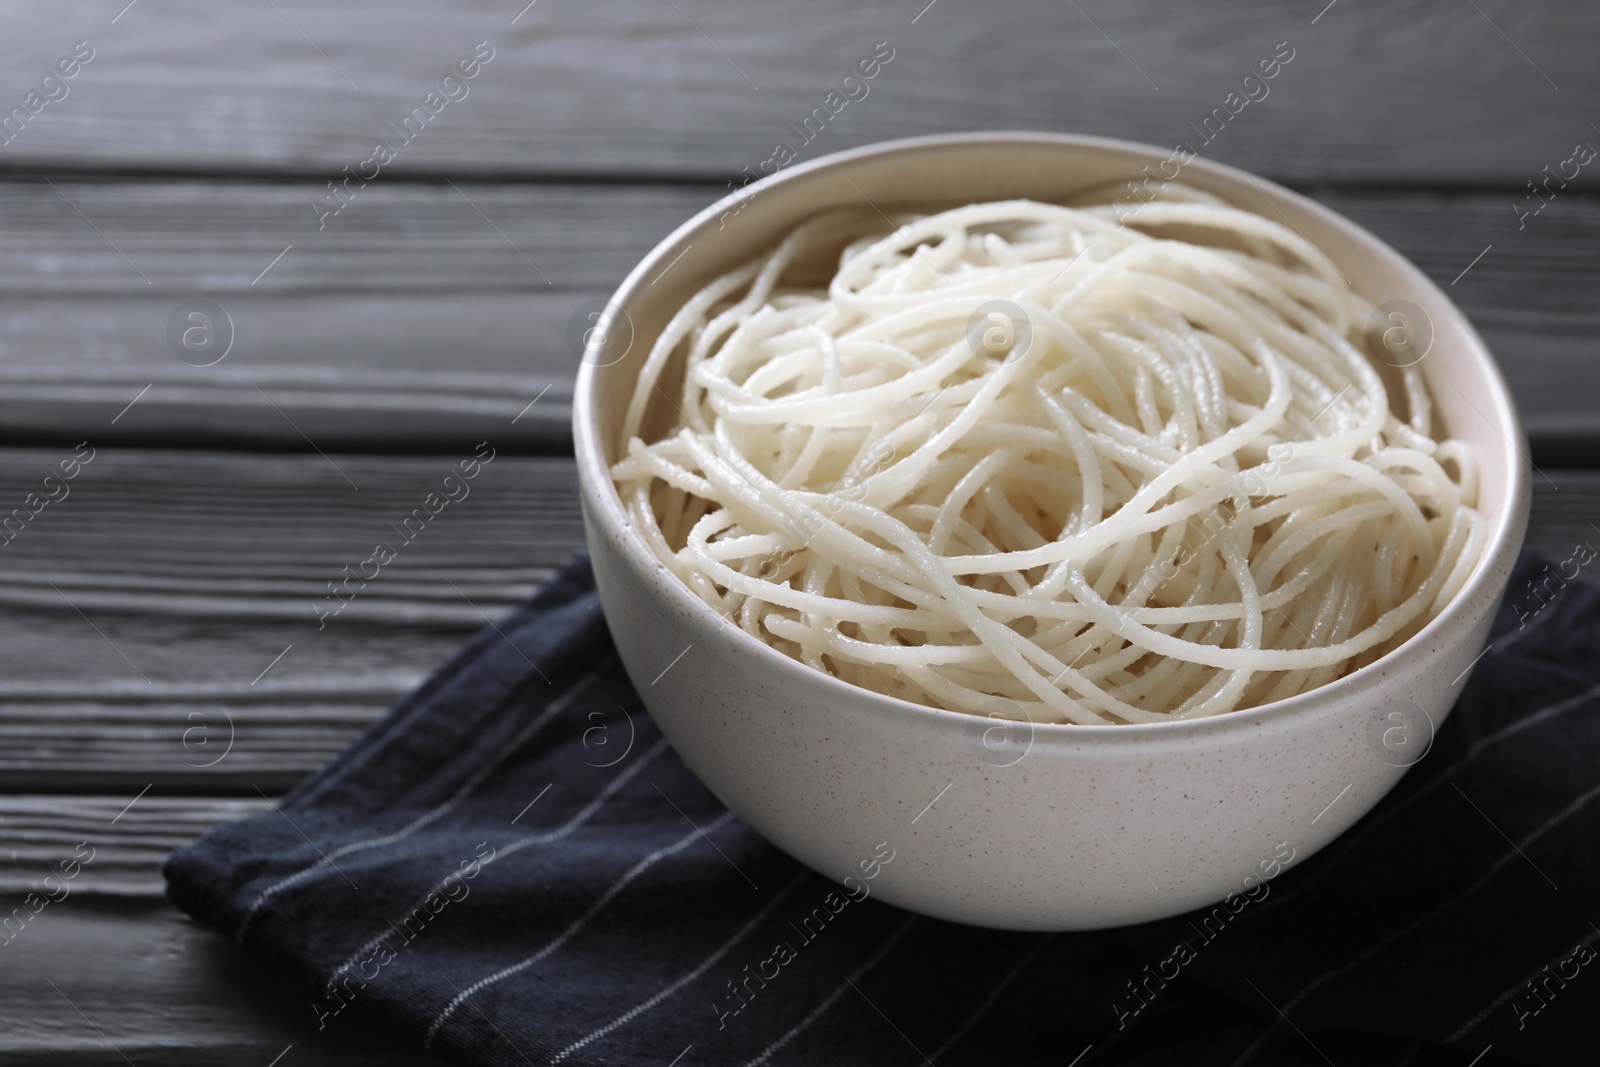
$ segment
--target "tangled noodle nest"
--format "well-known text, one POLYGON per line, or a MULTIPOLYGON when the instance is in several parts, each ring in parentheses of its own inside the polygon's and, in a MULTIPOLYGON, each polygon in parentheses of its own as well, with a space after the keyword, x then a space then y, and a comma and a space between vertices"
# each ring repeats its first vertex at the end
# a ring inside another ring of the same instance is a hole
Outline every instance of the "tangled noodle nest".
POLYGON ((1365 322, 1372 309, 1298 233, 1195 191, 1170 185, 1161 201, 1071 208, 1025 201, 980 204, 918 218, 870 236, 861 215, 831 214, 798 227, 773 253, 713 281, 683 306, 653 345, 626 413, 614 482, 633 521, 662 562, 734 626, 812 667, 868 689, 941 708, 1078 724, 1159 722, 1212 715, 1305 693, 1375 659, 1417 631, 1461 588, 1483 545, 1473 457, 1463 442, 1433 439, 1430 398, 1416 367, 1382 368, 1369 356, 1365 322))

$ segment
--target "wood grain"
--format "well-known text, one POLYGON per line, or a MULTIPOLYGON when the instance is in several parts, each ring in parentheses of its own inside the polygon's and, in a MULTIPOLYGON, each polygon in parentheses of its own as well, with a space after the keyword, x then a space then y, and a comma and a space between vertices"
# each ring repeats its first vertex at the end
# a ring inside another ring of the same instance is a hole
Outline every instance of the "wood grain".
POLYGON ((474 0, 443 7, 420 0, 334 5, 302 0, 221 9, 202 0, 141 4, 123 14, 120 0, 15 4, 0 55, 8 101, 17 101, 74 40, 91 41, 97 57, 0 152, 2 165, 334 175, 363 159, 477 41, 492 41, 495 53, 458 103, 447 104, 389 165, 395 174, 693 175, 721 182, 768 157, 780 139, 812 156, 882 139, 952 130, 992 128, 1071 130, 1172 145, 1192 131, 1280 41, 1295 51, 1262 100, 1246 106, 1205 151, 1218 159, 1289 179, 1523 184, 1588 133, 1580 103, 1600 89, 1587 10, 1555 0, 1517 5, 1415 0, 1374 12, 1359 5, 1283 5, 1261 0, 1047 4, 1024 0, 987 4, 802 0, 757 7, 697 0, 676 6, 641 0, 585 5, 474 0), (890 42, 895 58, 805 147, 788 126, 811 114, 878 42, 890 42))
MULTIPOLYGON (((0 790, 137 792, 142 786, 254 795, 255 787, 279 791, 323 762, 473 632, 521 600, 582 542, 571 461, 498 456, 471 481, 469 496, 445 508, 406 543, 392 524, 403 524, 465 456, 409 457, 266 455, 102 448, 71 483, 69 496, 46 507, 0 548, 0 790), (327 588, 369 556, 379 540, 398 546, 398 556, 344 602, 327 588), (345 606, 323 624, 318 615, 341 603, 345 606)), ((17 505, 70 450, 0 449, 0 502, 17 505)))
POLYGON ((715 195, 708 187, 472 186, 397 183, 374 189, 320 234, 308 209, 313 185, 246 182, 54 183, 20 182, 0 185, 0 424, 13 441, 74 437, 194 445, 429 451, 460 449, 491 435, 508 450, 569 450, 569 406, 586 301, 603 299, 653 243, 715 195), (172 345, 168 322, 193 298, 219 306, 233 337, 232 349, 214 366, 190 366, 172 345))
POLYGON ((0 838, 6 845, 0 860, 0 901, 8 901, 32 891, 44 894, 52 901, 41 914, 55 914, 49 909, 70 910, 70 903, 88 896, 143 897, 156 900, 165 892, 160 870, 166 856, 218 824, 272 810, 267 798, 237 799, 173 797, 130 794, 126 796, 42 795, 0 796, 0 838), (65 882, 61 874, 74 872, 65 882))
MULTIPOLYGON (((485 452, 423 457, 265 455, 101 448, 67 485, 69 496, 45 506, 3 543, 8 565, 0 575, 0 604, 70 609, 154 616, 291 620, 317 626, 318 606, 331 595, 326 586, 367 557, 380 539, 393 543, 398 555, 350 599, 328 628, 356 619, 476 628, 483 619, 474 606, 500 611, 517 601, 582 540, 571 461, 494 455, 467 481, 459 465, 492 452, 492 442, 485 452), (448 477, 458 498, 429 515, 424 501, 444 491, 448 477)), ((0 449, 0 502, 19 505, 72 450, 0 449)))
POLYGON ((439 1064, 350 1017, 341 1016, 319 1033, 307 998, 215 933, 198 926, 156 897, 117 900, 106 896, 70 897, 44 908, 0 953, 0 1059, 10 1067, 71 1064, 75 1067, 246 1065, 265 1067, 284 1052, 283 1067, 358 1065, 420 1067, 439 1064))
MULTIPOLYGON (((585 302, 601 300, 660 237, 716 195, 713 186, 563 186, 488 184, 467 188, 470 204, 447 184, 396 183, 369 191, 320 235, 307 208, 309 184, 220 181, 117 182, 0 182, 0 425, 11 441, 84 439, 176 445, 437 452, 462 449, 488 435, 512 451, 567 451, 572 381, 578 364, 569 333, 585 302), (166 324, 180 304, 193 297, 214 301, 234 324, 234 349, 213 367, 180 362, 169 345, 166 324), (522 257, 523 252, 551 278, 548 286, 522 257), (292 244, 292 250, 258 278, 274 256, 292 244)), ((1309 192, 1412 257, 1478 323, 1513 383, 1542 463, 1600 462, 1600 378, 1587 372, 1600 319, 1592 295, 1600 286, 1600 199, 1573 189, 1519 228, 1511 193, 1437 193, 1314 186, 1309 192)))

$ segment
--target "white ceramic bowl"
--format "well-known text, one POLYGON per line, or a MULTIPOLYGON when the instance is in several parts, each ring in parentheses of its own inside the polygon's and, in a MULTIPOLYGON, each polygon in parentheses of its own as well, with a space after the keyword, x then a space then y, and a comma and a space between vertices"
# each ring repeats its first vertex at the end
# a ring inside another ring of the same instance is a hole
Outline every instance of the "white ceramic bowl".
POLYGON ((688 296, 713 277, 769 248, 802 220, 835 206, 940 207, 1022 197, 1052 202, 1159 165, 1170 153, 1138 144, 1058 134, 978 133, 920 138, 865 147, 794 166, 704 210, 667 237, 630 273, 613 298, 624 317, 588 351, 575 388, 575 443, 589 547, 606 615, 627 672, 674 748, 724 803, 764 836, 802 862, 832 878, 862 877, 863 865, 894 850, 869 885, 875 896, 920 913, 968 923, 1013 929, 1070 930, 1134 923, 1183 912, 1245 891, 1324 846, 1375 804, 1419 757, 1448 712, 1481 648, 1525 531, 1530 489, 1523 433, 1508 387, 1467 318, 1419 270, 1364 230, 1304 197, 1238 170, 1196 159, 1178 179, 1296 227, 1372 301, 1408 300, 1432 320, 1433 344, 1421 365, 1448 431, 1475 447, 1483 469, 1479 504, 1489 528, 1486 550, 1459 596, 1416 636, 1375 663, 1302 696, 1205 720, 1145 725, 1016 727, 885 697, 834 679, 776 652, 720 618, 657 561, 631 526, 607 472, 621 445, 616 428, 651 340, 688 296))

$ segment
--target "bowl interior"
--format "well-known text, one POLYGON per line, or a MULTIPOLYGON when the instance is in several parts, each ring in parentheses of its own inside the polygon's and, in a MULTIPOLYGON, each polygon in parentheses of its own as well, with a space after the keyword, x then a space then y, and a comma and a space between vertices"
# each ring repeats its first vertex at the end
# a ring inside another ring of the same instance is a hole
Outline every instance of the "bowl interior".
MULTIPOLYGON (((714 204, 674 232, 629 275, 614 299, 626 312, 632 331, 614 331, 579 374, 575 426, 580 474, 605 482, 590 498, 605 513, 590 520, 627 525, 619 499, 605 472, 622 448, 618 428, 650 346, 674 313, 707 282, 774 246, 789 231, 815 214, 838 208, 938 210, 975 202, 1022 198, 1065 204, 1103 186, 1108 197, 1126 182, 1157 174, 1170 153, 1150 147, 1094 138, 1047 134, 969 134, 916 139, 854 150, 799 165, 714 204)), ((1468 320, 1432 282, 1398 253, 1344 218, 1289 190, 1232 168, 1196 159, 1183 166, 1176 180, 1210 192, 1235 206, 1286 223, 1324 252, 1355 289, 1376 304, 1401 300, 1421 309, 1433 341, 1419 366, 1435 402, 1437 437, 1447 433, 1470 444, 1479 460, 1479 508, 1487 521, 1488 541, 1459 602, 1484 580, 1486 572, 1520 545, 1519 503, 1528 487, 1521 425, 1504 379, 1468 320)), ((641 538, 633 538, 639 553, 649 556, 641 538)), ((1439 618, 1409 643, 1425 638, 1439 618)))

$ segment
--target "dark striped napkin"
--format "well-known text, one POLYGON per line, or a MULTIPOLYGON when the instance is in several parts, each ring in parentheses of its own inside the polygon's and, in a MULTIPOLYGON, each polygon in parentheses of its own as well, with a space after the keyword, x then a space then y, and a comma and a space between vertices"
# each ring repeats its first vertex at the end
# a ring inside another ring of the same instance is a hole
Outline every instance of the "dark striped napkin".
POLYGON ((1525 559, 1514 577, 1489 650, 1429 753, 1377 809, 1317 857, 1293 857, 1264 893, 1186 917, 1095 934, 1008 934, 920 918, 872 899, 870 878, 845 887, 796 865, 731 816, 677 759, 643 709, 617 661, 583 559, 497 627, 484 631, 343 754, 264 815, 217 829, 168 860, 169 895, 176 904, 305 985, 307 1012, 328 1029, 374 1019, 452 1062, 486 1065, 811 1065, 881 1067, 922 1064, 1452 1065, 1600 1063, 1600 716, 1600 591, 1570 579, 1578 563, 1525 559))

